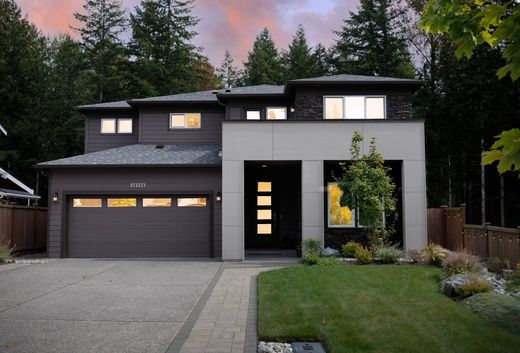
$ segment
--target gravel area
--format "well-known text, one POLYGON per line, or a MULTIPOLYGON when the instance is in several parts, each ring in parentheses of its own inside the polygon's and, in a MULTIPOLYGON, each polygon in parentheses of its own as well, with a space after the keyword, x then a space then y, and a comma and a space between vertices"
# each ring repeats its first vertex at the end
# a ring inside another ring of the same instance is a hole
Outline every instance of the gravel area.
POLYGON ((291 345, 292 344, 286 343, 268 342, 264 342, 262 341, 258 343, 257 353, 293 353, 293 349, 291 345))

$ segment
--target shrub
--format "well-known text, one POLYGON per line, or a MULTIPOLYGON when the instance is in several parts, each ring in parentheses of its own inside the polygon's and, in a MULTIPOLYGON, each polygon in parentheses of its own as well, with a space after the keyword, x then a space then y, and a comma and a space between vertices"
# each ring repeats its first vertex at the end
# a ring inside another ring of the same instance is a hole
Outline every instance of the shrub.
POLYGON ((443 271, 446 276, 450 276, 455 274, 464 273, 469 273, 475 270, 477 263, 477 258, 474 256, 465 252, 450 252, 445 258, 442 263, 443 271))
POLYGON ((302 241, 302 246, 303 256, 304 258, 308 256, 319 256, 321 253, 321 244, 319 240, 309 239, 302 241))
POLYGON ((304 265, 308 265, 310 266, 317 265, 320 259, 321 258, 317 255, 306 255, 308 256, 304 256, 302 262, 304 265))
POLYGON ((488 259, 485 264, 486 268, 490 271, 496 273, 502 273, 502 270, 506 269, 510 269, 510 264, 508 260, 502 260, 497 257, 493 257, 488 259))
POLYGON ((434 265, 441 266, 442 262, 446 257, 448 255, 449 251, 441 246, 436 244, 431 243, 419 251, 422 258, 425 263, 434 265))
POLYGON ((9 243, 0 243, 0 263, 3 262, 5 262, 10 259, 12 254, 14 250, 14 247, 11 247, 9 243))
POLYGON ((342 252, 343 256, 351 258, 354 258, 357 251, 359 249, 362 247, 359 243, 352 241, 350 241, 348 242, 342 246, 342 252))
POLYGON ((335 258, 329 257, 319 257, 317 261, 316 265, 321 266, 336 266, 344 264, 339 260, 335 258))
POLYGON ((355 256, 356 260, 359 265, 369 264, 373 262, 373 257, 372 253, 368 248, 364 247, 361 247, 356 251, 355 256))
POLYGON ((395 246, 387 246, 385 247, 381 247, 375 250, 374 254, 376 258, 379 258, 381 262, 389 264, 392 263, 396 263, 399 258, 402 257, 403 253, 400 249, 395 246))
POLYGON ((475 294, 490 292, 493 288, 491 284, 484 280, 477 278, 471 278, 470 280, 456 288, 455 289, 455 293, 460 296, 464 298, 469 297, 475 294))
POLYGON ((520 301, 510 296, 491 292, 487 293, 477 294, 465 300, 464 303, 468 306, 470 310, 498 326, 507 330, 516 335, 520 335, 520 301))
POLYGON ((517 266, 515 271, 512 276, 511 280, 507 282, 507 286, 508 290, 513 291, 520 291, 520 262, 517 266))

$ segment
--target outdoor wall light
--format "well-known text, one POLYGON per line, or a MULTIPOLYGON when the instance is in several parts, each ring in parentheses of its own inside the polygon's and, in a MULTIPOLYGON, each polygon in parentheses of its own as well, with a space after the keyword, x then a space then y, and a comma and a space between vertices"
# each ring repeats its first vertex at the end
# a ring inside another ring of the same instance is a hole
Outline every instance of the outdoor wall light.
POLYGON ((220 192, 217 192, 216 195, 215 199, 217 203, 218 202, 222 202, 222 196, 220 192))
POLYGON ((58 194, 59 193, 55 192, 52 198, 53 203, 54 202, 58 202, 59 200, 58 194))
POLYGON ((295 108, 294 107, 290 107, 290 111, 292 114, 295 110, 295 108))

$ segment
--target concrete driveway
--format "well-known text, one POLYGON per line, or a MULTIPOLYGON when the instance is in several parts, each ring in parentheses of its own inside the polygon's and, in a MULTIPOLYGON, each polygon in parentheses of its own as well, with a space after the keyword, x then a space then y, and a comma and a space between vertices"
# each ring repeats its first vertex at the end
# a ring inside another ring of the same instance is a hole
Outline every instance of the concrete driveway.
POLYGON ((184 262, 164 260, 118 260, 64 259, 41 264, 36 264, 0 271, 0 352, 46 353, 117 352, 165 352, 188 316, 221 266, 219 262, 184 262))

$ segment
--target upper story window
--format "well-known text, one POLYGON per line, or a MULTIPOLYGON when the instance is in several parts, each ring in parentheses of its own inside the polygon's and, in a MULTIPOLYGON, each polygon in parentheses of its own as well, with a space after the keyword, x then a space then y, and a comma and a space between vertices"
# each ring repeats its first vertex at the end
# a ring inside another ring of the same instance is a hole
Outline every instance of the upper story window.
POLYGON ((324 97, 324 119, 386 119, 385 96, 344 96, 342 97, 335 96, 331 97, 324 97))
POLYGON ((267 120, 283 120, 287 119, 287 108, 285 107, 268 107, 266 110, 266 114, 267 120))
POLYGON ((201 128, 201 113, 170 113, 170 120, 169 125, 170 129, 194 129, 201 128))
POLYGON ((261 114, 260 110, 246 110, 246 120, 260 120, 261 118, 261 114))
POLYGON ((101 121, 101 134, 129 134, 133 133, 133 118, 102 118, 101 121))

